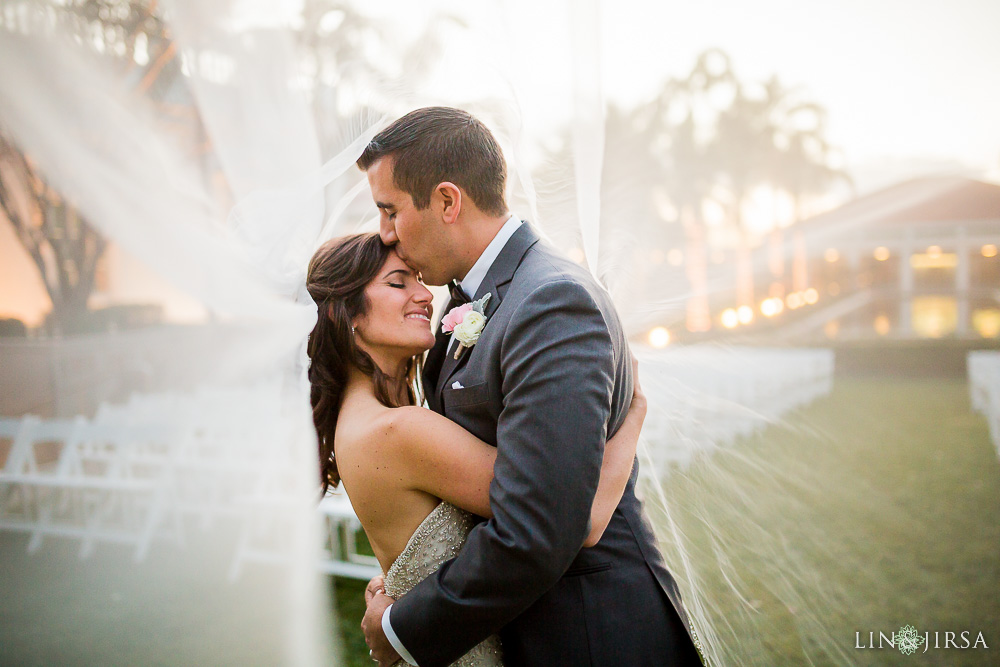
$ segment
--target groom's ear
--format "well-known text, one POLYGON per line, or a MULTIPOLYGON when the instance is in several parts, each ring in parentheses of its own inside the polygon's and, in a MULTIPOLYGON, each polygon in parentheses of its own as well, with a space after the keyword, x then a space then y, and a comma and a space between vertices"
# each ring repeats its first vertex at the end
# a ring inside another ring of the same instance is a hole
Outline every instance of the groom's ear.
POLYGON ((445 224, 452 224, 457 221, 462 207, 463 194, 460 188, 452 182, 441 182, 436 187, 432 195, 432 202, 441 213, 442 219, 445 224))

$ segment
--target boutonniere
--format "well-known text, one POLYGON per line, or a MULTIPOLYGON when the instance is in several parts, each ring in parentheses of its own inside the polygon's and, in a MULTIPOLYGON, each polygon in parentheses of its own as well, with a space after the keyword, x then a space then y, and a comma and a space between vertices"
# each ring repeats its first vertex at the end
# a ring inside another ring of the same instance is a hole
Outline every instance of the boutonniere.
POLYGON ((485 308, 492 294, 488 293, 479 300, 458 306, 452 309, 442 318, 441 327, 444 332, 452 334, 459 341, 453 358, 457 360, 465 348, 470 348, 476 344, 486 323, 485 308))

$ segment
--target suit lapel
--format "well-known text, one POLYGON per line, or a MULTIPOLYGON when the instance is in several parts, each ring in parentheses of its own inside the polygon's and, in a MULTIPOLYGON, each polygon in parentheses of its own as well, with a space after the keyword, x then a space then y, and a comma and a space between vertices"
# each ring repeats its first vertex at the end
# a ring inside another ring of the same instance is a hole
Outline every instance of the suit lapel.
POLYGON ((446 350, 450 337, 441 331, 439 323, 434 346, 429 352, 424 362, 422 377, 423 390, 430 408, 436 412, 441 412, 436 389, 441 370, 446 354, 446 350))
MULTIPOLYGON (((475 295, 473 300, 479 300, 487 294, 492 295, 485 308, 486 328, 489 328, 490 317, 495 313, 503 299, 508 285, 527 250, 540 239, 527 222, 523 222, 508 241, 488 271, 475 295)), ((452 375, 464 365, 473 352, 472 348, 462 350, 458 360, 454 359, 457 341, 446 354, 435 392, 437 406, 443 406, 442 398, 444 389, 448 384, 452 375)))
POLYGON ((429 352, 423 364, 422 381, 424 394, 431 409, 440 413, 440 406, 437 400, 437 386, 450 338, 441 328, 442 317, 453 308, 468 301, 468 297, 458 298, 454 296, 459 288, 456 283, 449 285, 452 295, 448 302, 442 315, 438 318, 437 331, 435 337, 435 344, 429 352))

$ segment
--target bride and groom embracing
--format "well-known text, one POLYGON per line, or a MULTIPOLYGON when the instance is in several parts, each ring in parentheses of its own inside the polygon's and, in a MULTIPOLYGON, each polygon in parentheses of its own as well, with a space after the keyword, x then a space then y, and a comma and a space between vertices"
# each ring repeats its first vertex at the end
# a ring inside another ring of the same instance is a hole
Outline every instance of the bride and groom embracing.
POLYGON ((497 140, 479 120, 458 109, 435 107, 410 112, 375 136, 359 160, 380 213, 380 233, 333 239, 317 251, 309 266, 308 287, 321 315, 309 341, 314 421, 319 435, 323 488, 343 482, 385 574, 369 583, 363 629, 374 660, 388 666, 401 658, 413 665, 700 665, 698 641, 634 490, 638 471, 634 453, 645 410, 626 339, 609 295, 586 271, 539 240, 535 230, 509 213, 505 201, 506 166, 497 140), (452 284, 452 298, 437 336, 431 330, 431 295, 423 284, 452 284))

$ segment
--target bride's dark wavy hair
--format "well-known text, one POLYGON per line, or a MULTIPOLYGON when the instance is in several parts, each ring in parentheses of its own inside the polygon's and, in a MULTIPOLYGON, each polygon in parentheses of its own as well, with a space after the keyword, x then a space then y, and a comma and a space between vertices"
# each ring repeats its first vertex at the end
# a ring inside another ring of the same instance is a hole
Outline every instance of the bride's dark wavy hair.
MULTIPOLYGON (((356 344, 351 321, 368 313, 370 306, 365 296, 365 289, 377 276, 392 252, 391 247, 384 245, 377 234, 358 234, 330 240, 318 249, 310 261, 306 281, 307 289, 318 307, 317 322, 309 337, 307 352, 311 361, 308 375, 311 385, 311 401, 314 423, 318 436, 320 473, 323 495, 340 483, 334 450, 334 440, 338 416, 351 368, 355 368, 372 378, 377 400, 387 407, 400 407, 392 390, 392 378, 383 372, 366 352, 356 344)), ((407 370, 407 393, 411 403, 416 404, 421 393, 419 382, 420 364, 419 355, 410 360, 407 370)))

